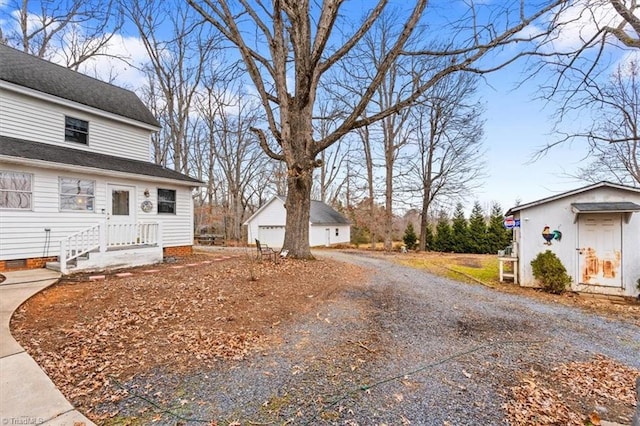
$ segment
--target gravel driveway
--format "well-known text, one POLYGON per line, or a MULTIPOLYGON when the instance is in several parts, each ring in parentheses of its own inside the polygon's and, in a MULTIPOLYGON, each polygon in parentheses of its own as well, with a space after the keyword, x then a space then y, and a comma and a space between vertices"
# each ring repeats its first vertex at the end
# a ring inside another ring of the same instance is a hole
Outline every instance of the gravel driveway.
POLYGON ((373 271, 369 285, 352 289, 301 318, 279 325, 282 342, 267 352, 236 362, 222 362, 213 370, 177 376, 170 371, 156 371, 123 384, 132 397, 104 409, 119 410, 121 416, 139 415, 141 409, 157 415, 155 424, 289 424, 491 425, 505 424, 502 406, 508 387, 516 384, 518 373, 563 362, 588 360, 596 352, 630 366, 640 369, 640 328, 588 314, 565 306, 544 304, 527 298, 497 292, 479 285, 464 284, 398 265, 377 256, 322 251, 319 255, 358 264, 373 271))

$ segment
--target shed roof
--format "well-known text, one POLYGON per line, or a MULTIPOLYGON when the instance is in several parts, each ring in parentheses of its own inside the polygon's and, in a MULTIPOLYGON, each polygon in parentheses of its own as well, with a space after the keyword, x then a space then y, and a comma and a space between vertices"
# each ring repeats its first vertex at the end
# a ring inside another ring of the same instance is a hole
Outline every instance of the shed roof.
POLYGON ((131 119, 156 127, 161 127, 157 120, 134 92, 116 86, 90 77, 83 74, 9 47, 0 43, 0 79, 14 84, 105 111, 131 119))
POLYGON ((168 169, 153 163, 129 159, 54 145, 0 136, 0 156, 4 156, 32 160, 38 160, 48 162, 120 172, 142 175, 179 181, 192 184, 191 186, 197 186, 203 182, 173 170, 168 169))
MULTIPOLYGON (((640 188, 603 181, 597 183, 572 190, 558 194, 538 200, 510 208, 505 215, 509 215, 522 210, 540 205, 553 201, 585 192, 604 187, 619 189, 634 192, 640 193, 640 188)), ((582 203, 586 205, 590 203, 582 203)))
POLYGON ((632 202, 592 202, 588 203, 571 203, 572 208, 575 213, 612 213, 635 212, 640 211, 640 205, 632 202))

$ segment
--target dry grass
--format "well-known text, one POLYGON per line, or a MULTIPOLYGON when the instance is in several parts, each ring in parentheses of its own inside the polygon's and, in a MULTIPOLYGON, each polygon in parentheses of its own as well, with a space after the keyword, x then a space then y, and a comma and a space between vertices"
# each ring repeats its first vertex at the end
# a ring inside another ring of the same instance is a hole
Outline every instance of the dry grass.
POLYGON ((417 252, 419 253, 393 254, 391 258, 404 265, 415 268, 422 269, 434 274, 465 282, 482 284, 500 291, 517 294, 551 303, 556 303, 579 308, 588 312, 594 313, 614 319, 621 320, 640 326, 640 304, 635 298, 609 298, 602 296, 569 292, 559 295, 548 294, 539 289, 519 286, 511 282, 499 282, 498 263, 497 256, 492 255, 461 254, 429 252, 417 252))

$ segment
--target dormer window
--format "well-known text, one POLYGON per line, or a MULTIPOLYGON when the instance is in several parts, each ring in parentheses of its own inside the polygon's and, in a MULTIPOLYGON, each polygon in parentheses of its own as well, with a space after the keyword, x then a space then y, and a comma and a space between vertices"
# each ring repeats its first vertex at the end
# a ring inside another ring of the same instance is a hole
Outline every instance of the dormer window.
POLYGON ((65 141, 79 143, 87 145, 88 143, 88 121, 83 120, 67 116, 65 116, 65 141))

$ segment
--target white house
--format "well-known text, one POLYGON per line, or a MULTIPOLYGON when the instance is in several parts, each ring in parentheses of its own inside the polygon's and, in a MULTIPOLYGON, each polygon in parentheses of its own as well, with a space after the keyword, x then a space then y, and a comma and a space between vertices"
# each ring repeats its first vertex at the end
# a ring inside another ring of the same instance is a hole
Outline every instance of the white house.
MULTIPOLYGON (((286 220, 285 198, 281 196, 276 196, 263 205, 244 223, 248 228, 248 244, 253 244, 255 239, 272 247, 282 247, 284 239, 286 220)), ((310 246, 329 246, 333 244, 350 242, 350 222, 338 212, 323 202, 312 200, 310 209, 309 240, 310 246)))
POLYGON ((519 259, 518 275, 522 286, 537 286, 532 273, 531 262, 539 253, 550 250, 558 256, 572 278, 572 290, 576 291, 625 296, 637 295, 636 283, 640 276, 640 189, 606 182, 595 184, 515 207, 508 211, 506 215, 512 215, 519 227, 514 228, 514 253, 519 259))
POLYGON ((193 208, 191 191, 202 182, 150 162, 150 138, 159 128, 159 123, 134 93, 37 58, 0 44, 0 271, 15 268, 43 267, 46 262, 60 261, 59 267, 64 273, 74 265, 77 270, 136 265, 161 261, 163 256, 190 253, 193 242, 193 208))

